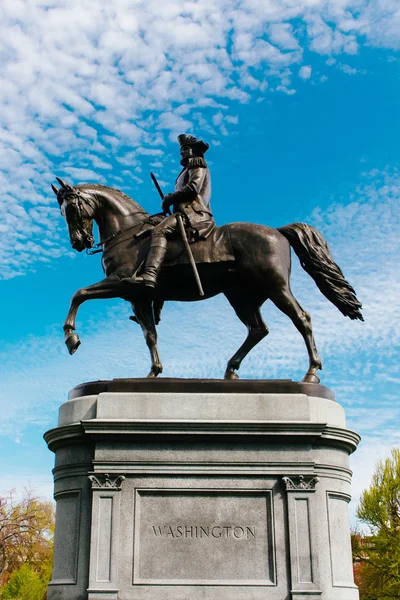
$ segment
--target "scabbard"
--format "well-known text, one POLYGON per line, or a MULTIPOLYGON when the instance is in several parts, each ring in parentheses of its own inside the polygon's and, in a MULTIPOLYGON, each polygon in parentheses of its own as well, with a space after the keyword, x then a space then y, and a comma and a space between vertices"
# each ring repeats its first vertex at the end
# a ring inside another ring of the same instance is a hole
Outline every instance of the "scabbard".
POLYGON ((175 214, 182 239, 192 267, 195 278, 199 291, 200 296, 204 296, 204 292, 202 286, 195 261, 187 237, 186 232, 183 221, 182 216, 178 211, 175 214))
MULTIPOLYGON (((190 261, 195 278, 199 291, 200 296, 204 296, 204 292, 202 286, 195 261, 187 238, 186 232, 183 221, 182 216, 179 212, 176 212, 175 215, 183 242, 190 261)), ((153 173, 150 173, 151 177, 156 188, 161 198, 164 199, 164 195, 160 187, 156 178, 153 173)))

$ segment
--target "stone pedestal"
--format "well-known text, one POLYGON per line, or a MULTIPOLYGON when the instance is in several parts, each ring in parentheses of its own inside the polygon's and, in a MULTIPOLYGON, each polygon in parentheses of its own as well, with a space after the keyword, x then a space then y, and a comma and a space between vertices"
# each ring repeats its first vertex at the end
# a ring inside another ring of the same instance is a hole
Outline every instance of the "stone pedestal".
POLYGON ((45 439, 56 456, 54 475, 57 506, 55 552, 52 582, 49 586, 48 600, 266 600, 356 600, 359 594, 353 582, 348 509, 351 476, 347 457, 355 450, 360 437, 345 427, 344 410, 324 386, 281 381, 159 380, 117 380, 84 384, 72 390, 69 401, 61 406, 58 427, 46 433, 45 439))

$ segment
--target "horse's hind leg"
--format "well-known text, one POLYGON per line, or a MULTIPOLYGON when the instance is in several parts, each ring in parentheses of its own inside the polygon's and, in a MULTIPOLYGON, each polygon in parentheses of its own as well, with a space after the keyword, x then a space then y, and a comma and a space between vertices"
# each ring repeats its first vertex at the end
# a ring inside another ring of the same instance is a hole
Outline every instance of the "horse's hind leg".
POLYGON ((322 368, 322 364, 315 343, 313 335, 310 315, 302 308, 293 295, 288 285, 285 289, 275 291, 269 295, 271 299, 277 307, 289 317, 304 339, 307 348, 309 359, 309 368, 303 379, 304 382, 315 383, 319 383, 319 379, 315 372, 322 368))
POLYGON ((267 327, 262 318, 260 311, 260 307, 234 300, 227 295, 228 299, 240 320, 247 326, 248 330, 247 338, 238 350, 228 362, 224 378, 227 379, 238 379, 239 376, 234 372, 239 369, 242 362, 246 356, 269 332, 267 327))

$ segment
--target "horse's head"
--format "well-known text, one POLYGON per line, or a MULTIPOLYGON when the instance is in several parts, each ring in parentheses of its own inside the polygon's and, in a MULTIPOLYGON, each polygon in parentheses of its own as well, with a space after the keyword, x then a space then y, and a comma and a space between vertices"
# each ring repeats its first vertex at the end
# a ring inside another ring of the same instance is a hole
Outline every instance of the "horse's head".
POLYGON ((68 184, 56 177, 61 186, 58 190, 53 184, 52 188, 57 197, 61 212, 67 223, 71 244, 74 249, 80 252, 86 248, 88 249, 92 247, 94 243, 94 238, 92 234, 93 222, 93 218, 95 210, 95 201, 89 193, 68 184))

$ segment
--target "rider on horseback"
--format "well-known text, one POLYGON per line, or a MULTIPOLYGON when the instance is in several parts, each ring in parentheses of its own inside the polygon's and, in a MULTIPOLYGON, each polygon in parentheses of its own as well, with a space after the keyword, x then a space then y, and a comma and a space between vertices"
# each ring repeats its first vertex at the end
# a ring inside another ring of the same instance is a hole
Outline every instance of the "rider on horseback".
MULTIPOLYGON (((190 229, 192 239, 205 239, 216 226, 210 209, 211 183, 210 171, 204 158, 204 154, 209 148, 208 144, 190 135, 182 134, 177 137, 180 145, 181 161, 183 168, 176 181, 175 191, 165 196, 162 203, 162 209, 166 215, 172 205, 174 213, 180 212, 183 216, 185 226, 190 229)), ((132 282, 155 288, 167 248, 167 240, 177 236, 178 224, 175 214, 170 214, 152 229, 150 246, 144 267, 139 275, 132 282)))

